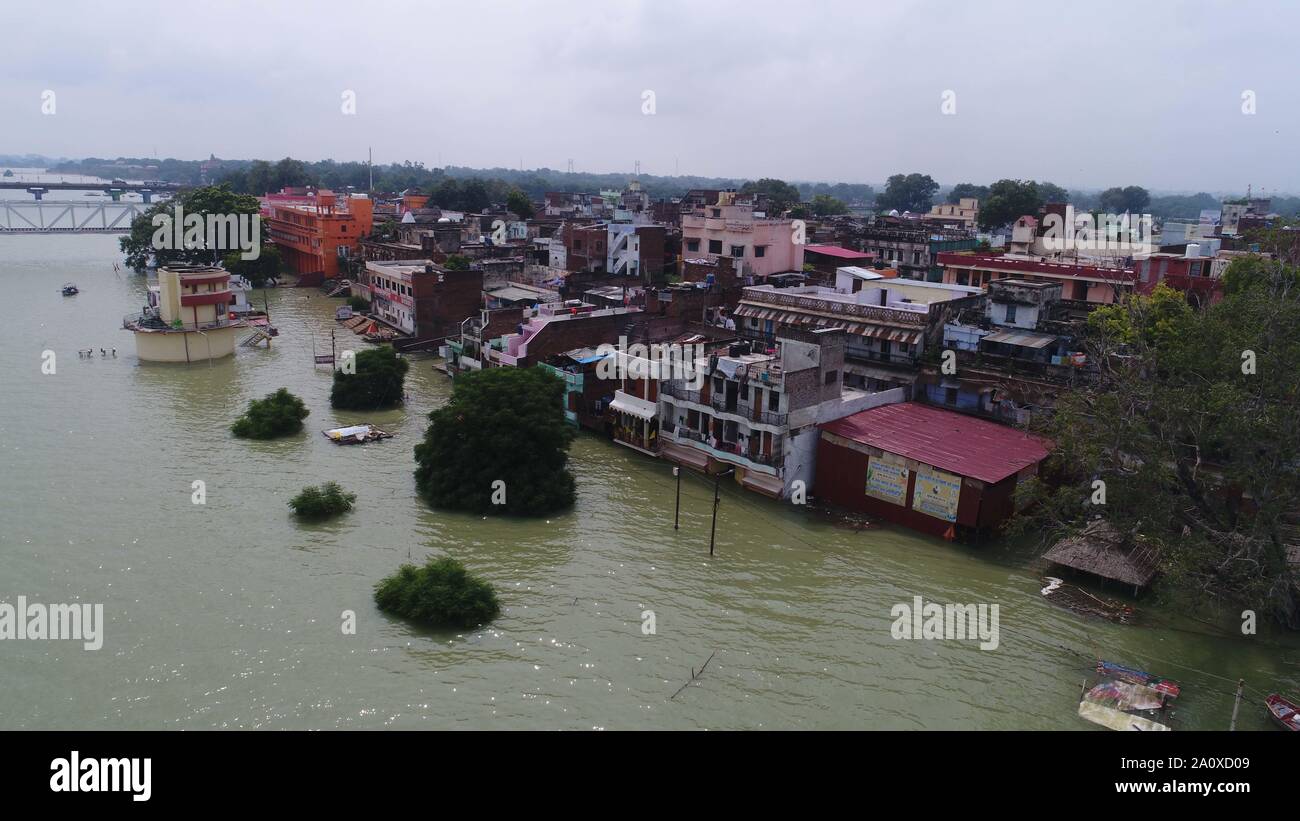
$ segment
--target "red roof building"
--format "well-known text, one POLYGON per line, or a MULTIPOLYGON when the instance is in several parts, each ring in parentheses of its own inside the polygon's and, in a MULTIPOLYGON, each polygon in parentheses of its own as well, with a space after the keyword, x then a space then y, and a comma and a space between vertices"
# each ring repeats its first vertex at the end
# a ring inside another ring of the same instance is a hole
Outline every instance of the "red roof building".
POLYGON ((1131 290, 1137 281, 1137 275, 1134 269, 1051 261, 1030 257, 992 254, 946 252, 938 254, 937 264, 943 268, 943 283, 982 287, 992 280, 1007 278, 1036 282, 1058 282, 1063 284, 1063 298, 1105 304, 1115 303, 1121 294, 1131 290))
POLYGON ((994 528, 1015 514, 1014 493, 1019 480, 1033 476, 1053 445, 1047 440, 996 423, 910 401, 877 407, 822 425, 816 463, 815 489, 820 498, 844 508, 877 517, 932 535, 953 539, 959 528, 972 532, 994 528))

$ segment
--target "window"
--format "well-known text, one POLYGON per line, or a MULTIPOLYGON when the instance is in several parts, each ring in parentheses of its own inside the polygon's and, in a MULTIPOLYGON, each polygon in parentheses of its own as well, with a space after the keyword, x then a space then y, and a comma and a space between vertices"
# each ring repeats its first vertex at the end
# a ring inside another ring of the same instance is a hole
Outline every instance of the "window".
POLYGON ((775 412, 779 411, 780 403, 780 395, 778 391, 769 389, 768 396, 768 411, 775 412))
POLYGON ((700 249, 700 239, 689 239, 687 242, 687 251, 698 253, 700 249))
POLYGON ((749 387, 747 382, 741 382, 739 389, 739 399, 748 401, 749 397, 749 387))
POLYGON ((919 265, 921 255, 920 251, 913 251, 912 256, 912 265, 919 265))
POLYGON ((766 246, 755 246, 754 252, 756 258, 761 258, 765 257, 766 246))
POLYGON ((721 240, 709 240, 709 253, 714 254, 722 254, 722 244, 721 240))
POLYGON ((731 256, 735 258, 743 258, 745 249, 743 245, 739 246, 733 245, 731 248, 731 256))
POLYGON ((720 208, 712 208, 711 211, 711 216, 714 218, 721 218, 721 212, 720 208))
POLYGON ((1017 306, 1014 304, 1007 304, 1006 307, 1005 321, 1008 323, 1013 323, 1016 321, 1017 311, 1017 306))
POLYGON ((825 385, 832 385, 837 383, 838 379, 838 371, 832 370, 825 373, 824 382, 825 385))
POLYGON ((945 388, 945 404, 952 405, 957 405, 958 388, 945 388))

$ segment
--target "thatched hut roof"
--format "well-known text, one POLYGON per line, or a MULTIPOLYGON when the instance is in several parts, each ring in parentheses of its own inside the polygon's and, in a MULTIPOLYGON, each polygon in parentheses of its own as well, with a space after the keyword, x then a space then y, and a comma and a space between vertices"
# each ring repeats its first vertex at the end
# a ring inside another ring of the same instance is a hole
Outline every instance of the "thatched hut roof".
POLYGON ((1158 571, 1158 556, 1154 550, 1139 543, 1135 543, 1108 522, 1098 519, 1091 522, 1078 533, 1060 540, 1042 556, 1048 561, 1111 580, 1142 587, 1150 583, 1158 571))

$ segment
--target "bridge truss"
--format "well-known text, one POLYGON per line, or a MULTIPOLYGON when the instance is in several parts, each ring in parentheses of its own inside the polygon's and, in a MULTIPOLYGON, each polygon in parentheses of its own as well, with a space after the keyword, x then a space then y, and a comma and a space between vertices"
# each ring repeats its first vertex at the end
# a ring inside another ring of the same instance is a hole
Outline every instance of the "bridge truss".
POLYGON ((127 233, 134 218, 143 214, 150 205, 136 202, 104 202, 88 203, 72 201, 36 201, 0 200, 0 234, 107 233, 127 233))

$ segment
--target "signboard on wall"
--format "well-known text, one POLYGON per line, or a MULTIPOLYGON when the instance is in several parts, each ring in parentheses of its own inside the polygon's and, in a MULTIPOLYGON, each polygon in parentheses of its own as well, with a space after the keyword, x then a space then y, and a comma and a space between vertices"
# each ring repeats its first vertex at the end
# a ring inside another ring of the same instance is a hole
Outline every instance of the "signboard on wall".
POLYGON ((867 495, 898 505, 905 505, 909 474, 909 470, 902 465, 883 461, 877 457, 870 457, 865 491, 867 495))
POLYGON ((933 469, 918 471, 912 504, 913 510, 951 522, 956 521, 961 488, 961 477, 933 469))

